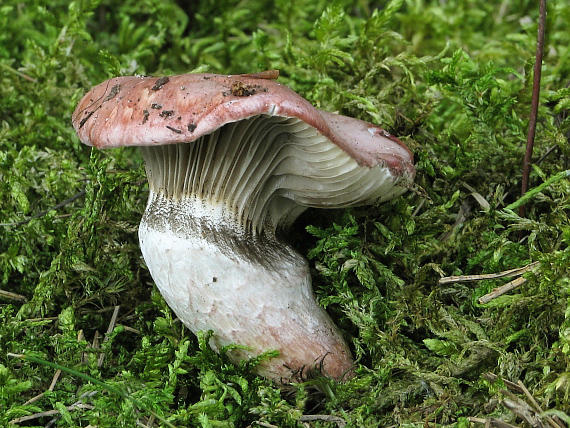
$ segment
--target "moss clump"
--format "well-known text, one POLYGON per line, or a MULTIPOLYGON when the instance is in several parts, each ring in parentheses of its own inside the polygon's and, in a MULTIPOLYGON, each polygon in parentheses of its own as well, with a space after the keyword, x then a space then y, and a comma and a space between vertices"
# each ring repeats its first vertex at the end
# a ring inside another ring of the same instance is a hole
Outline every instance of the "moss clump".
MULTIPOLYGON (((547 183, 528 196, 526 219, 515 214, 530 105, 538 7, 528 0, 387 1, 235 1, 183 3, 169 0, 79 1, 6 0, 0 6, 0 304, 0 424, 58 409, 54 426, 158 426, 157 416, 176 426, 340 426, 339 420, 356 427, 402 424, 467 425, 467 417, 496 417, 515 424, 522 423, 500 403, 505 382, 521 380, 543 408, 570 413, 569 220, 570 183, 561 172, 569 170, 569 36, 570 4, 550 2, 532 188, 547 183), (344 385, 317 378, 294 389, 280 388, 250 374, 254 360, 236 367, 207 347, 207 334, 195 338, 175 319, 156 290, 139 254, 136 232, 147 194, 142 161, 135 151, 93 152, 79 143, 69 122, 76 103, 89 88, 111 76, 133 74, 161 75, 193 71, 244 73, 279 68, 282 81, 322 108, 378 123, 405 141, 415 151, 418 171, 415 190, 387 204, 343 212, 304 215, 297 224, 294 240, 312 261, 316 294, 346 335, 358 360, 357 377, 344 385), (492 273, 524 266, 536 260, 539 264, 519 289, 483 305, 477 299, 512 278, 439 284, 440 276, 492 273), (8 357, 8 353, 30 355, 82 373, 95 381, 64 372, 55 379, 53 367, 8 357), (102 382, 123 392, 115 395, 102 382), (116 305, 119 316, 111 323, 116 305)), ((54 415, 29 419, 28 426, 46 426, 54 415)))

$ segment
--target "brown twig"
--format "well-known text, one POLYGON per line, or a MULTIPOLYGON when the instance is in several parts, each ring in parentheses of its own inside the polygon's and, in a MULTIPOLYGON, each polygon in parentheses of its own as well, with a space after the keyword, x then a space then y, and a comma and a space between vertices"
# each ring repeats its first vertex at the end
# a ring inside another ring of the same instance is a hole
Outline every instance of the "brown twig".
MULTIPOLYGON (((535 408, 538 413, 544 413, 542 408, 535 399, 530 392, 523 383, 519 379, 518 384, 524 393, 527 398, 535 408)), ((548 415, 545 419, 552 428, 563 428, 566 426, 561 422, 560 422, 549 416, 548 415)))
POLYGON ((331 415, 302 415, 299 420, 303 422, 306 421, 306 422, 317 421, 324 421, 334 423, 336 423, 339 428, 342 428, 346 426, 346 421, 340 417, 331 415))
MULTIPOLYGON (((10 421, 11 424, 16 424, 44 417, 58 415, 61 413, 59 410, 51 410, 47 411, 17 418, 10 421)), ((76 405, 67 406, 65 410, 71 411, 81 409, 92 409, 96 408, 92 405, 84 404, 78 404, 76 405)))
MULTIPOLYGON (((524 391, 518 383, 516 383, 503 379, 502 380, 503 382, 508 389, 508 390, 512 392, 521 394, 525 392, 524 391)), ((498 378, 498 376, 493 373, 489 372, 482 375, 483 378, 491 382, 495 382, 498 378)))
POLYGON ((498 419, 494 418, 484 418, 468 417, 468 420, 473 423, 477 423, 484 424, 486 428, 491 428, 489 427, 498 428, 518 428, 518 427, 507 423, 498 419))
MULTIPOLYGON (((556 418, 542 414, 544 413, 542 408, 520 379, 517 383, 502 379, 507 389, 500 389, 499 393, 506 397, 501 400, 502 405, 517 417, 521 419, 534 428, 547 428, 546 423, 552 428, 565 428, 564 424, 556 418), (514 394, 525 395, 526 401, 514 394)), ((469 418, 470 422, 477 423, 484 423, 489 426, 506 428, 513 425, 507 424, 491 418, 474 418, 469 418)), ((486 373, 481 376, 491 382, 495 382, 499 377, 492 373, 486 373)))
POLYGON ((5 64, 0 64, 0 67, 6 70, 19 76, 20 77, 33 83, 38 83, 37 79, 31 77, 26 74, 19 71, 5 64))
POLYGON ((494 279, 511 276, 519 276, 530 271, 535 269, 539 264, 541 262, 533 262, 523 267, 511 269, 508 270, 490 274, 471 275, 457 276, 446 277, 438 279, 439 284, 443 284, 463 282, 485 280, 494 279))
POLYGON ((73 196, 62 202, 53 207, 43 211, 27 219, 18 222, 10 223, 0 223, 0 226, 20 226, 24 225, 28 223, 32 220, 41 217, 45 215, 52 210, 56 210, 74 201, 85 194, 87 191, 83 190, 73 196))
POLYGON ((485 304, 519 287, 527 282, 527 278, 519 277, 499 287, 494 288, 491 292, 479 298, 478 301, 481 304, 485 304))
MULTIPOLYGON (((109 336, 112 332, 115 327, 117 320, 120 307, 121 306, 115 306, 113 314, 110 322, 104 339, 103 342, 104 343, 109 340, 109 336)), ((102 352, 99 357, 98 362, 98 367, 102 367, 105 356, 104 352, 102 352)))
MULTIPOLYGON (((53 391, 58 380, 62 372, 62 371, 58 369, 55 373, 52 379, 52 381, 48 389, 48 391, 53 391)), ((44 397, 45 393, 46 392, 43 392, 30 399, 23 404, 24 406, 27 405, 31 404, 39 400, 44 397)))
POLYGON ((27 302, 27 298, 25 296, 10 292, 4 290, 0 290, 0 297, 12 300, 15 300, 23 302, 27 302))
MULTIPOLYGON (((523 169, 521 191, 521 197, 525 194, 529 186, 529 179, 536 128, 538 112, 540 89, 542 59, 544 47, 545 24, 546 18, 546 0, 540 0, 539 7, 539 16, 536 55, 535 62, 530 116, 525 155, 523 165, 523 169)), ((526 211, 525 205, 521 205, 519 212, 520 217, 525 217, 526 211)))

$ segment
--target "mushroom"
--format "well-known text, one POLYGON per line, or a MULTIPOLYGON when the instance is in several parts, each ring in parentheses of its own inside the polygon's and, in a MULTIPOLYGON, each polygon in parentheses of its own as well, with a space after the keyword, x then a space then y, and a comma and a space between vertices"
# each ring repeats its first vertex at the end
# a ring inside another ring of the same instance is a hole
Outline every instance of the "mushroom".
POLYGON ((186 74, 168 77, 120 77, 111 79, 93 88, 80 102, 73 115, 73 124, 82 142, 100 149, 140 145, 145 162, 149 185, 149 200, 139 228, 140 244, 144 259, 159 290, 181 321, 193 331, 214 331, 209 343, 216 350, 231 344, 241 345, 228 351, 233 362, 250 358, 270 350, 278 350, 279 356, 261 362, 256 368, 258 374, 283 383, 300 381, 316 370, 340 381, 354 375, 352 355, 341 334, 325 311, 316 303, 307 261, 285 241, 290 225, 308 207, 337 208, 377 203, 402 194, 411 184, 415 172, 410 151, 403 143, 379 127, 363 121, 319 110, 295 92, 271 79, 277 77, 269 73, 245 75, 186 74))

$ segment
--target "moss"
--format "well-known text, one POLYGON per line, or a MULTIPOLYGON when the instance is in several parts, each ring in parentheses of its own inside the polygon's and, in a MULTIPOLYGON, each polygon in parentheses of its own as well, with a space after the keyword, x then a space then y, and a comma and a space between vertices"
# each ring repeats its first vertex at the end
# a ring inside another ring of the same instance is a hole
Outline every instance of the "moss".
MULTIPOLYGON (((355 427, 432 424, 466 426, 468 417, 497 417, 520 424, 500 403, 504 381, 522 381, 544 408, 570 413, 569 218, 570 184, 563 172, 569 165, 569 6, 566 2, 550 2, 532 188, 545 184, 528 196, 526 219, 515 214, 529 111, 538 8, 531 1, 433 0, 370 2, 365 0, 319 1, 203 1, 187 3, 170 0, 80 1, 6 0, 0 6, 0 288, 0 313, 0 421, 4 426, 16 418, 54 409, 62 411, 54 426, 111 426, 158 425, 152 413, 177 426, 337 426, 335 416, 355 427), (319 107, 378 123, 405 141, 414 150, 418 172, 415 189, 395 201, 363 209, 331 213, 309 212, 298 221, 292 241, 310 258, 317 296, 341 328, 358 359, 357 378, 339 385, 324 378, 310 380, 296 388, 281 388, 251 374, 255 360, 237 367, 207 347, 207 334, 194 338, 174 317, 156 290, 139 253, 136 232, 147 194, 142 161, 134 150, 94 151, 80 144, 69 121, 76 103, 89 88, 113 75, 183 73, 195 70, 226 73, 256 72, 265 69, 281 69, 281 80, 319 107), (523 286, 485 305, 477 299, 512 278, 439 284, 440 276, 493 273, 526 265, 538 260, 539 269, 525 274, 523 286), (90 376, 95 382, 63 372, 50 392, 54 368, 9 357, 8 353, 31 355, 90 376), (117 321, 107 333, 115 305, 120 305, 117 321), (65 410, 80 399, 90 406, 82 409, 65 410), (481 376, 488 371, 501 377, 497 382, 481 376), (122 392, 116 395, 96 382, 102 382, 122 392), (307 422, 304 416, 323 416, 307 422)), ((45 426, 52 416, 31 420, 30 425, 45 426)))

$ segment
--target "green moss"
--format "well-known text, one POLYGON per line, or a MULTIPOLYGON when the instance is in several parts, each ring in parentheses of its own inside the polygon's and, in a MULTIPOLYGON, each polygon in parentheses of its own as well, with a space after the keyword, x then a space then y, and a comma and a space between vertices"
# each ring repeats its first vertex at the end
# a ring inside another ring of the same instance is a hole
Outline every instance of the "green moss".
MULTIPOLYGON (((550 2, 534 165, 524 219, 517 214, 522 163, 529 114, 538 7, 532 1, 432 0, 252 1, 78 1, 8 0, 0 4, 0 264, 0 290, 24 297, 0 293, 0 424, 7 426, 12 419, 55 409, 62 411, 54 426, 151 426, 153 412, 176 426, 337 426, 336 419, 303 420, 306 415, 331 415, 355 427, 432 424, 466 426, 470 417, 497 417, 514 424, 521 423, 499 403, 504 382, 480 377, 489 371, 508 381, 522 380, 543 408, 570 413, 570 351, 569 290, 570 243, 568 159, 569 155, 570 6, 565 2, 550 2), (136 231, 148 195, 141 158, 134 150, 92 151, 80 144, 69 122, 76 103, 90 87, 114 75, 183 73, 197 70, 226 73, 254 72, 274 68, 281 70, 280 81, 298 91, 318 107, 378 123, 405 141, 416 154, 416 188, 390 203, 337 213, 310 212, 298 221, 294 240, 310 260, 316 294, 347 338, 358 361, 356 378, 340 385, 324 378, 311 380, 294 389, 279 387, 250 373, 257 360, 236 366, 207 347, 207 333, 195 337, 178 322, 157 292, 139 253, 136 231), (541 262, 538 270, 525 274, 526 284, 484 306, 477 299, 512 278, 439 284, 440 276, 494 273, 534 262, 541 262), (8 353, 31 355, 90 376, 95 382, 64 372, 49 392, 55 368, 8 357, 8 353), (118 321, 110 333, 105 336, 115 305, 120 305, 118 321), (93 407, 65 410, 80 399, 93 407)), ((30 426, 46 426, 51 416, 29 421, 30 426)))

